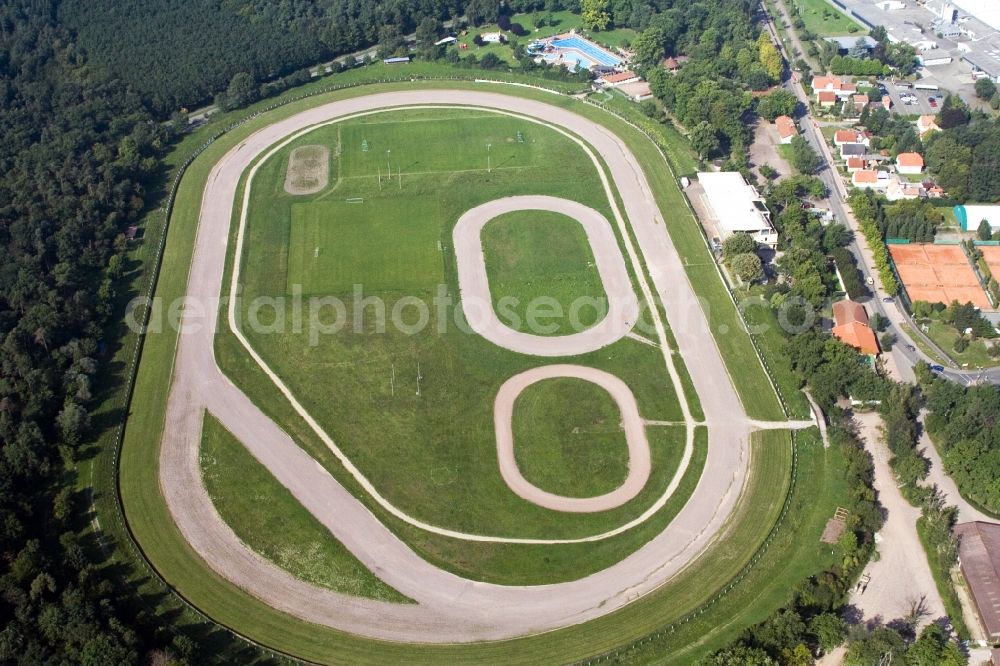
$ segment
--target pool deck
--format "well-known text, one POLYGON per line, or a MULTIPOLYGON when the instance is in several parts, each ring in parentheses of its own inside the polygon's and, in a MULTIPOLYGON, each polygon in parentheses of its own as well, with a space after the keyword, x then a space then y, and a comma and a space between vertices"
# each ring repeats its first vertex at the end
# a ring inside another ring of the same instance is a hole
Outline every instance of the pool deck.
POLYGON ((625 65, 625 59, 579 34, 568 32, 543 39, 538 41, 555 50, 554 52, 542 53, 543 58, 565 64, 573 64, 574 68, 585 63, 589 63, 586 68, 590 69, 596 66, 611 67, 620 67, 625 65), (578 40, 589 48, 586 50, 572 46, 561 46, 554 43, 556 42, 570 39, 578 40), (572 54, 573 58, 558 58, 546 57, 555 54, 572 54), (601 56, 602 63, 593 53, 587 52, 591 49, 601 56))

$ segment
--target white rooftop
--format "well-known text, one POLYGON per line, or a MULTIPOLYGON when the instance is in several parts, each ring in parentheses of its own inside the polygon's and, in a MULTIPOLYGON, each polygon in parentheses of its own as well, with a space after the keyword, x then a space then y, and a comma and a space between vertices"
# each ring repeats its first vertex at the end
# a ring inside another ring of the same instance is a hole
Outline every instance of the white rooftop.
POLYGON ((952 4, 967 13, 975 17, 995 30, 1000 30, 1000 3, 995 0, 951 0, 952 4))
POLYGON ((715 213, 720 228, 728 232, 745 231, 749 232, 772 228, 769 213, 764 205, 762 198, 753 186, 749 185, 739 172, 701 172, 696 175, 705 193, 705 197, 715 213))

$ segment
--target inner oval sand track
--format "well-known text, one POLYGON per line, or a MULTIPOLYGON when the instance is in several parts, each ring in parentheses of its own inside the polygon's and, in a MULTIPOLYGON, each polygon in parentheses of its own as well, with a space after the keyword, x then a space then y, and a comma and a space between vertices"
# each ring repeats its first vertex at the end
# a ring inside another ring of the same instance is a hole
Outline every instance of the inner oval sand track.
POLYGON ((639 304, 614 233, 609 223, 598 211, 571 200, 541 195, 507 197, 482 204, 471 209, 460 217, 452 232, 462 307, 471 328, 481 336, 501 347, 524 354, 547 357, 579 355, 600 349, 624 337, 636 322, 639 311, 639 304), (539 335, 513 330, 499 319, 493 306, 481 237, 482 230, 487 223, 503 214, 531 210, 539 210, 559 213, 577 221, 584 228, 608 301, 608 310, 605 316, 593 326, 572 334, 556 336, 539 335))
MULTIPOLYGON (((405 642, 460 642, 508 638, 581 623, 614 611, 670 580, 716 538, 735 506, 748 474, 750 425, 735 392, 677 252, 671 242, 640 164, 621 139, 602 125, 559 106, 515 96, 477 90, 411 89, 365 95, 323 104, 274 122, 244 139, 217 162, 206 180, 186 294, 190 302, 207 305, 183 312, 160 452, 159 483, 173 520, 198 555, 222 577, 275 608, 312 623, 370 637, 405 642), (618 563, 576 581, 542 586, 501 586, 464 579, 437 568, 423 560, 302 449, 221 372, 213 355, 219 297, 240 179, 255 158, 286 137, 322 122, 378 109, 423 105, 452 105, 521 114, 575 132, 601 155, 614 177, 627 217, 698 393, 709 430, 709 449, 704 471, 689 500, 665 530, 618 563), (399 605, 347 596, 307 584, 250 551, 217 514, 202 482, 199 461, 202 415, 208 409, 362 563, 417 604, 399 605)), ((254 627, 237 627, 253 635, 254 627)))
POLYGON ((514 493, 526 500, 553 510, 579 513, 605 511, 622 505, 635 497, 648 481, 651 466, 650 451, 644 425, 634 395, 625 382, 611 374, 594 368, 567 364, 557 364, 534 368, 515 375, 506 381, 498 391, 494 405, 494 419, 498 459, 502 477, 514 493), (523 390, 541 380, 569 377, 591 382, 606 390, 618 406, 628 449, 628 473, 624 482, 613 491, 597 496, 581 498, 563 496, 548 492, 529 482, 522 474, 516 462, 513 428, 513 413, 516 400, 523 390))

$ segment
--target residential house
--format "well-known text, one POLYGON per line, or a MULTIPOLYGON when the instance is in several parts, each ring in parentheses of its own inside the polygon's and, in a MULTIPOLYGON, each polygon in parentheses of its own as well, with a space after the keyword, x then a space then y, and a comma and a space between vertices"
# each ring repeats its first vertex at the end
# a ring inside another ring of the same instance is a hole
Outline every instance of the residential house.
POLYGON ((822 107, 827 108, 834 106, 838 100, 836 93, 833 91, 828 91, 824 90, 817 93, 818 104, 822 107))
POLYGON ((896 160, 897 171, 901 174, 911 174, 916 175, 922 173, 924 166, 924 161, 922 157, 919 153, 911 152, 907 152, 898 154, 896 160))
POLYGON ((879 354, 880 350, 875 334, 869 326, 869 320, 863 305, 850 300, 843 300, 832 305, 834 324, 831 334, 837 339, 865 354, 874 356, 879 354))
POLYGON ((845 143, 839 146, 841 159, 846 159, 850 157, 865 157, 868 153, 868 147, 862 143, 845 143))
POLYGON ((680 62, 676 58, 672 57, 667 57, 663 62, 663 66, 668 72, 675 73, 680 69, 680 62))
POLYGON ((889 174, 886 172, 867 169, 863 169, 854 172, 852 175, 852 186, 862 189, 878 189, 883 190, 888 188, 889 182, 889 174))
POLYGON ((918 119, 916 124, 919 136, 922 138, 931 131, 940 131, 940 127, 936 124, 936 117, 933 115, 921 115, 918 119))
POLYGON ((779 135, 780 143, 785 144, 789 144, 798 133, 797 127, 791 118, 783 115, 776 118, 775 121, 775 126, 779 135))
POLYGON ((837 130, 834 135, 834 144, 839 147, 845 144, 852 143, 863 144, 866 148, 870 146, 870 133, 854 130, 837 130))
POLYGON ((846 167, 849 174, 867 168, 868 162, 862 157, 852 156, 847 158, 846 163, 846 167))
POLYGON ((857 89, 854 83, 842 81, 839 77, 833 76, 815 76, 812 80, 811 85, 814 91, 819 95, 824 92, 833 92, 837 98, 846 98, 856 93, 857 89))
POLYGON ((856 94, 853 98, 854 110, 859 116, 870 103, 870 97, 865 94, 856 94))
POLYGON ((926 196, 926 190, 919 184, 911 183, 902 179, 898 177, 890 177, 886 191, 886 198, 891 201, 922 198, 926 196))

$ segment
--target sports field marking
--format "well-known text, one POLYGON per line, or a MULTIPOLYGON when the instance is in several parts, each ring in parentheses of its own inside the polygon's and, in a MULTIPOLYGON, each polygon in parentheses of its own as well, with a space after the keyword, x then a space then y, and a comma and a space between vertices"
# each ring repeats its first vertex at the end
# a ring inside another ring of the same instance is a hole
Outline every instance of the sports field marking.
POLYGON ((639 494, 649 478, 651 465, 649 445, 635 398, 628 386, 614 375, 589 367, 565 364, 558 364, 534 368, 511 377, 499 388, 494 405, 494 421, 498 460, 502 477, 513 492, 524 499, 549 509, 568 512, 587 513, 608 510, 623 505, 639 494), (515 459, 515 445, 513 427, 513 412, 516 398, 528 387, 544 379, 571 377, 594 383, 607 390, 618 406, 628 449, 628 474, 623 483, 613 491, 594 497, 580 498, 563 496, 548 492, 529 482, 522 474, 515 459))

